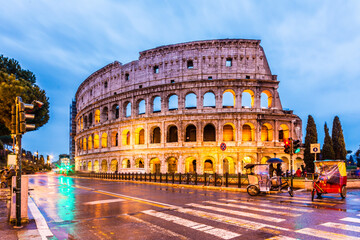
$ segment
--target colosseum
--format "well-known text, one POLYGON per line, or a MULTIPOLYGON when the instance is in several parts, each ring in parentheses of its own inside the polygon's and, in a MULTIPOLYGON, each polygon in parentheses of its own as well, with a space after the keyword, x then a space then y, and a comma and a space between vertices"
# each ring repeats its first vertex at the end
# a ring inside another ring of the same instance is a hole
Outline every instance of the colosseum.
MULTIPOLYGON (((280 158, 285 162, 283 168, 288 169, 290 156, 284 152, 283 143, 284 138, 302 139, 302 120, 290 110, 283 110, 278 91, 279 83, 276 75, 272 75, 264 50, 260 45, 260 40, 233 39, 199 41, 163 46, 141 52, 138 60, 125 64, 115 61, 93 73, 80 85, 76 93, 76 137, 75 169, 79 171, 111 172, 182 173, 195 172, 200 173, 243 173, 246 163, 264 163, 268 159, 274 157, 280 158)), ((294 154, 295 167, 299 167, 303 162, 303 154, 294 154)))

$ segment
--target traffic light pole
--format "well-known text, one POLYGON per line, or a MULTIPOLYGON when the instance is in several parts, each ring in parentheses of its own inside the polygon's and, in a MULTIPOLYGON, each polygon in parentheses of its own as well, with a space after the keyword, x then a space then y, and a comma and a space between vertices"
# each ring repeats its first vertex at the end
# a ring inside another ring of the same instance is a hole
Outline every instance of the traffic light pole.
POLYGON ((22 169, 21 152, 22 148, 21 143, 22 135, 19 129, 20 122, 20 118, 19 114, 20 110, 20 106, 21 98, 17 97, 15 102, 16 106, 16 136, 17 156, 17 166, 18 166, 16 174, 16 190, 15 188, 16 196, 16 227, 21 227, 21 175, 22 169))
POLYGON ((290 171, 291 175, 291 189, 293 189, 293 142, 291 139, 290 144, 290 163, 291 173, 290 171))

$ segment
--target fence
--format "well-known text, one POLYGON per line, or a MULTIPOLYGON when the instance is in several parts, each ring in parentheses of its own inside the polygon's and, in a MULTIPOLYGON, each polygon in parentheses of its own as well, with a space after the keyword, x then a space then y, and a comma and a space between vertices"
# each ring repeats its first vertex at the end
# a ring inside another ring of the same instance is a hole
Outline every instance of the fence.
POLYGON ((76 176, 83 177, 87 177, 103 179, 124 180, 165 183, 177 184, 200 185, 211 186, 236 187, 241 188, 242 185, 248 185, 248 180, 247 175, 237 174, 231 174, 225 173, 224 175, 216 174, 217 173, 212 174, 204 173, 205 174, 189 173, 184 174, 180 173, 164 173, 166 174, 158 173, 103 173, 87 172, 89 173, 81 172, 77 172, 76 176))

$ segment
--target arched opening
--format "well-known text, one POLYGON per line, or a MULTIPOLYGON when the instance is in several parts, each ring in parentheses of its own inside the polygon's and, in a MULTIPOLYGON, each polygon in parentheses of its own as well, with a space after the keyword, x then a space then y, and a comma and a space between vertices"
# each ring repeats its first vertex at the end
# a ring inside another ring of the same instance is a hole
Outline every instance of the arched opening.
POLYGON ((281 124, 279 130, 279 141, 283 141, 285 139, 289 138, 289 127, 285 124, 281 124))
POLYGON ((185 142, 196 142, 197 138, 196 140, 196 127, 192 124, 191 124, 186 127, 186 131, 185 142))
POLYGON ((87 141, 86 137, 82 139, 83 143, 83 150, 86 151, 87 149, 87 141))
POLYGON ((92 138, 91 134, 88 138, 88 148, 90 151, 93 147, 92 138))
POLYGON ((192 157, 188 157, 187 159, 186 157, 185 164, 185 173, 195 173, 196 171, 196 159, 192 157))
POLYGON ((160 173, 160 169, 161 163, 159 159, 158 158, 154 158, 150 160, 149 164, 150 172, 153 173, 158 173, 156 174, 160 173))
POLYGON ((242 160, 242 168, 241 166, 242 170, 241 168, 243 174, 247 174, 251 173, 249 172, 250 170, 248 169, 247 171, 244 167, 248 164, 254 164, 256 163, 254 158, 251 156, 245 156, 242 160))
POLYGON ((98 149, 99 147, 99 136, 96 132, 94 135, 94 149, 98 149))
POLYGON ((118 161, 116 159, 112 159, 114 160, 111 160, 110 167, 110 171, 113 172, 118 172, 118 161))
POLYGON ((135 168, 144 168, 144 160, 141 158, 139 158, 135 160, 135 168))
MULTIPOLYGON (((282 171, 287 172, 285 171, 290 170, 289 158, 288 160, 288 158, 283 156, 283 157, 280 158, 283 160, 282 167, 282 171)), ((295 172, 297 170, 297 166, 295 164, 294 168, 295 172)))
POLYGON ((244 90, 242 94, 242 107, 247 108, 253 108, 254 106, 254 92, 252 90, 246 89, 248 90, 244 90))
POLYGON ((229 89, 230 90, 226 90, 223 94, 223 97, 222 102, 223 108, 234 108, 235 106, 236 96, 235 98, 235 93, 234 91, 229 89))
POLYGON ((226 173, 231 174, 235 174, 235 162, 233 158, 231 157, 225 157, 227 158, 223 159, 223 171, 224 175, 226 173))
POLYGON ((122 162, 122 168, 126 169, 127 168, 131 168, 131 164, 129 159, 124 159, 122 162))
POLYGON ((235 139, 235 135, 234 137, 235 133, 234 128, 231 124, 225 124, 223 127, 223 141, 234 141, 235 139))
POLYGON ((100 111, 101 110, 97 109, 95 111, 95 124, 101 123, 100 122, 100 111))
POLYGON ((266 90, 261 93, 261 108, 265 108, 267 109, 271 108, 272 104, 272 95, 270 91, 266 90))
POLYGON ((161 98, 160 96, 156 96, 153 101, 153 111, 154 113, 159 112, 161 112, 161 98))
POLYGON ((215 128, 212 124, 207 124, 204 128, 203 139, 204 143, 206 141, 216 141, 216 133, 215 128))
POLYGON ((176 173, 177 171, 177 159, 173 157, 169 157, 171 158, 168 158, 167 162, 168 166, 168 173, 176 173))
POLYGON ((108 139, 107 133, 103 133, 101 139, 101 144, 102 148, 106 148, 108 144, 107 143, 107 139, 108 141, 107 137, 108 139))
POLYGON ((254 141, 255 137, 255 133, 254 128, 252 125, 253 124, 244 124, 242 128, 242 141, 254 141))
POLYGON ((178 108, 178 96, 176 95, 172 95, 169 97, 168 106, 168 110, 177 110, 178 108))
POLYGON ((83 130, 84 126, 83 121, 83 117, 81 117, 80 120, 80 130, 83 130))
POLYGON ((145 114, 145 110, 146 112, 145 107, 145 100, 141 100, 138 105, 138 114, 140 115, 145 114))
POLYGON ((212 173, 210 174, 214 173, 214 165, 212 160, 208 159, 206 161, 205 159, 204 166, 204 173, 212 173))
POLYGON ((114 147, 118 146, 118 133, 115 131, 114 130, 111 134, 111 145, 114 147))
POLYGON ((84 119, 84 128, 87 128, 88 127, 88 123, 87 116, 85 116, 84 119))
POLYGON ((262 125, 261 130, 261 141, 272 141, 273 139, 273 130, 271 125, 267 123, 266 123, 262 125))
POLYGON ((131 117, 131 104, 129 101, 126 105, 125 110, 125 117, 131 117))
POLYGON ((112 108, 113 119, 118 119, 119 117, 119 109, 120 109, 118 104, 114 104, 112 108))
POLYGON ((87 170, 90 171, 92 171, 92 163, 93 162, 89 161, 87 166, 87 170))
POLYGON ((101 171, 103 172, 107 172, 108 168, 107 170, 107 161, 106 160, 102 160, 101 165, 101 171))
POLYGON ((167 142, 171 143, 172 142, 178 142, 178 131, 176 126, 174 125, 170 126, 168 128, 167 138, 167 142))
POLYGON ((263 158, 262 156, 260 163, 263 164, 267 164, 267 162, 266 161, 271 158, 268 156, 264 156, 263 158))
POLYGON ((130 145, 130 131, 126 129, 124 131, 123 129, 122 136, 122 145, 125 146, 130 145))
POLYGON ((143 128, 138 128, 137 130, 136 128, 135 135, 135 144, 137 145, 141 145, 145 143, 145 133, 143 128))
POLYGON ((159 127, 155 127, 154 129, 153 127, 151 138, 151 143, 160 143, 161 141, 161 132, 159 127))
POLYGON ((204 94, 203 105, 205 107, 210 107, 215 108, 216 104, 215 95, 213 92, 208 92, 204 94))
POLYGON ((100 168, 99 170, 99 162, 100 161, 96 160, 94 162, 94 170, 93 168, 94 172, 99 172, 100 168))
POLYGON ((108 119, 108 107, 104 107, 102 112, 102 116, 101 117, 102 121, 107 121, 108 119))
POLYGON ((89 126, 92 126, 93 122, 93 116, 91 112, 89 115, 88 121, 89 119, 89 126))
POLYGON ((185 108, 188 109, 196 109, 197 105, 197 99, 196 94, 192 93, 190 93, 186 95, 185 100, 185 108))

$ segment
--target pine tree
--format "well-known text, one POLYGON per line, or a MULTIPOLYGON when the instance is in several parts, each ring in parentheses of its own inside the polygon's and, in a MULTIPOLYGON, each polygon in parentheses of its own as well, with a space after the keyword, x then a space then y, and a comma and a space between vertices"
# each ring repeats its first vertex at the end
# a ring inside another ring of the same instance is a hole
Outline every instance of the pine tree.
POLYGON ((331 138, 329 134, 329 127, 328 129, 327 124, 325 121, 324 130, 325 134, 323 146, 322 151, 322 159, 335 159, 335 153, 333 147, 333 143, 331 138))
POLYGON ((307 170, 310 172, 314 172, 314 154, 310 153, 310 144, 318 143, 317 142, 318 138, 317 137, 317 131, 315 122, 312 116, 310 115, 309 114, 308 118, 306 130, 305 143, 304 157, 304 161, 306 165, 307 170))
POLYGON ((333 147, 335 154, 335 159, 338 159, 345 160, 346 158, 347 151, 346 150, 344 138, 341 124, 338 116, 335 116, 333 123, 332 134, 333 147))

